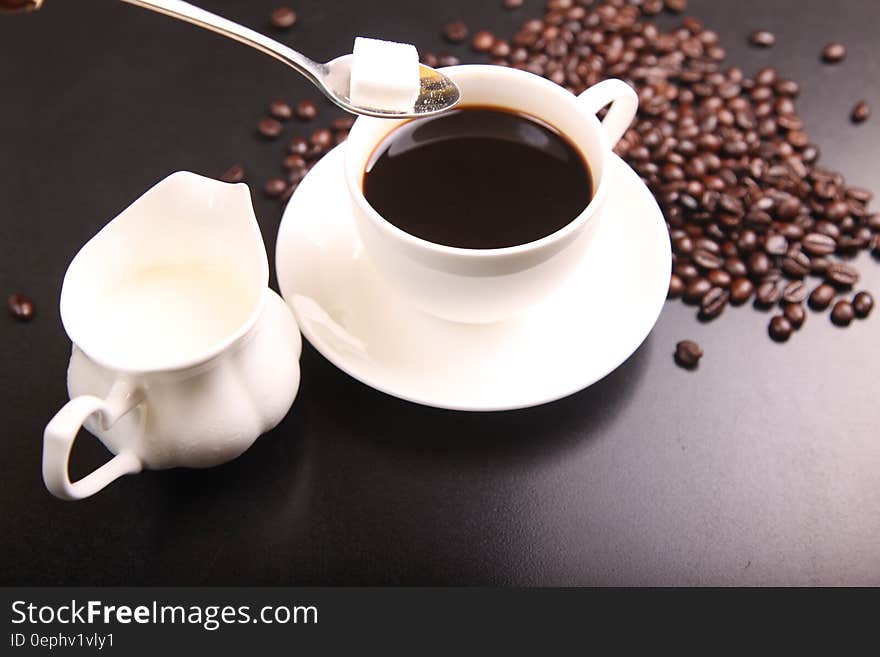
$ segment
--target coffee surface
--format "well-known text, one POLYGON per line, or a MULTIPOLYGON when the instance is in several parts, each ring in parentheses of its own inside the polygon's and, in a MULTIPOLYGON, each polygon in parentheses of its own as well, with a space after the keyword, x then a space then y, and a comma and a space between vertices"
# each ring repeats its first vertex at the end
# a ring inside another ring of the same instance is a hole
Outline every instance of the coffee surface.
POLYGON ((590 170, 580 153, 559 131, 526 115, 490 108, 474 107, 455 110, 438 116, 414 120, 395 130, 379 145, 368 163, 363 182, 364 196, 373 208, 390 223, 413 235, 432 242, 448 246, 479 249, 500 248, 528 243, 550 235, 574 220, 586 207, 594 194, 590 170))

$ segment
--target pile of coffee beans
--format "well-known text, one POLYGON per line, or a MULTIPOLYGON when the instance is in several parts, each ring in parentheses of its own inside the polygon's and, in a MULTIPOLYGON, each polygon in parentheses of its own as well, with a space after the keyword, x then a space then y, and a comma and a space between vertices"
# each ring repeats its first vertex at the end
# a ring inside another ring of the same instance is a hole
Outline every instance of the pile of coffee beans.
MULTIPOLYGON (((687 0, 549 0, 543 17, 527 19, 509 40, 485 30, 473 30, 459 19, 443 26, 440 34, 449 44, 467 43, 474 52, 487 54, 491 64, 518 68, 546 77, 576 94, 606 78, 619 77, 635 88, 641 100, 637 119, 614 149, 638 172, 657 198, 665 215, 673 247, 673 268, 668 295, 695 306, 700 321, 713 321, 729 307, 749 304, 761 311, 777 310, 768 321, 768 333, 775 341, 785 341, 804 324, 807 306, 818 313, 832 307, 829 317, 835 325, 843 326, 870 313, 874 302, 868 291, 849 296, 861 277, 849 260, 865 249, 880 257, 880 217, 869 209, 872 192, 846 183, 841 173, 819 166, 820 149, 812 143, 795 108, 800 86, 770 66, 749 75, 738 67, 724 64, 726 54, 717 34, 694 16, 683 16, 679 26, 664 32, 651 18, 663 11, 680 14, 687 10, 687 0)), ((289 176, 268 181, 265 193, 286 200, 313 162, 346 136, 351 121, 314 131, 309 140, 294 136, 284 163, 289 176)), ((846 46, 829 42, 818 56, 833 65, 846 59, 846 46)), ((422 52, 422 61, 431 67, 459 64, 455 54, 422 52)), ((746 37, 756 47, 773 47, 776 36, 759 28, 746 37)), ((859 124, 871 115, 867 103, 861 100, 852 109, 850 119, 859 124)), ((263 119, 258 126, 259 134, 274 140, 277 126, 263 119)), ((696 365, 698 348, 682 342, 696 365)), ((503 8, 518 9, 522 1, 503 0, 503 8)), ((279 124, 285 119, 271 110, 268 118, 279 124)))
MULTIPOLYGON (((751 302, 759 310, 779 309, 768 322, 768 332, 774 340, 785 341, 805 322, 807 298, 815 311, 830 307, 838 296, 846 296, 859 280, 859 271, 846 261, 863 249, 872 249, 880 256, 880 219, 867 208, 873 194, 867 190, 846 185, 842 174, 818 166, 819 148, 811 143, 794 105, 800 86, 769 66, 750 76, 737 67, 723 65, 726 54, 716 33, 694 17, 684 17, 679 27, 663 32, 649 18, 665 9, 678 13, 686 9, 686 2, 550 0, 543 18, 527 20, 509 42, 480 31, 481 40, 470 45, 476 51, 490 51, 491 63, 519 68, 547 77, 577 94, 608 76, 622 78, 637 90, 640 100, 639 116, 615 149, 642 177, 661 203, 673 243, 674 265, 668 296, 696 306, 701 321, 715 320, 729 306, 751 302)), ((853 320, 855 299, 843 298, 835 302, 830 321, 842 327, 853 320)), ((846 57, 846 47, 834 42, 821 51, 822 60, 835 64, 846 57)), ((776 35, 758 29, 748 37, 755 46, 771 47, 776 35)), ((862 121, 870 114, 866 102, 853 108, 852 121, 862 121)), ((867 292, 858 293, 866 312, 874 303, 867 292)))

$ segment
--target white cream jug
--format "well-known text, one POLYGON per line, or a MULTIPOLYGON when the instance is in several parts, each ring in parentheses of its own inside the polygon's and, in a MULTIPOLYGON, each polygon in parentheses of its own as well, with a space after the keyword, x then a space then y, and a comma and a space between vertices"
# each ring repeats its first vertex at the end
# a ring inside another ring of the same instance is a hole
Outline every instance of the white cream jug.
POLYGON ((300 333, 288 306, 268 286, 268 261, 246 184, 226 184, 188 172, 178 172, 158 183, 94 236, 73 259, 65 276, 61 296, 61 318, 73 346, 68 372, 69 401, 49 423, 44 433, 43 476, 48 490, 62 499, 80 499, 92 495, 120 476, 146 468, 209 467, 235 458, 288 413, 299 387, 300 333), (67 460, 81 425, 91 430, 115 456, 107 463, 75 483, 70 481, 67 460))

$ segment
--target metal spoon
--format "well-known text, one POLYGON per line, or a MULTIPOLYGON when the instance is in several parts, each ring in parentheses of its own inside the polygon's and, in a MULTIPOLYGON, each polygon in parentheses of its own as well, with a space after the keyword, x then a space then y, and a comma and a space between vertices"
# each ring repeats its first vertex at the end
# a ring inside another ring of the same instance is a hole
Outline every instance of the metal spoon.
MULTIPOLYGON (((352 103, 349 96, 350 75, 352 55, 344 55, 325 63, 316 62, 288 47, 255 31, 180 0, 121 0, 124 2, 182 20, 233 39, 271 56, 301 73, 320 89, 329 99, 342 108, 352 113, 383 118, 413 118, 437 113, 452 108, 460 100, 460 91, 453 81, 441 73, 424 65, 420 65, 420 94, 411 112, 360 106, 352 103)), ((36 10, 40 8, 44 0, 0 0, 0 9, 36 10)))

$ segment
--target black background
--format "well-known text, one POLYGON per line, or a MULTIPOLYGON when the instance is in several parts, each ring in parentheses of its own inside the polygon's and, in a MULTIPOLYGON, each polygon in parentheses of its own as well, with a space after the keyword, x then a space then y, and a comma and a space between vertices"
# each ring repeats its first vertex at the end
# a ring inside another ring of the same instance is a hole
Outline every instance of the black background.
MULTIPOLYGON (((30 325, 0 318, 0 537, 0 584, 880 584, 880 436, 878 430, 878 314, 843 331, 814 313, 787 346, 776 345, 766 335, 767 316, 747 308, 729 311, 709 326, 697 323, 690 308, 669 302, 655 330, 635 356, 602 382, 570 398, 537 409, 499 414, 464 414, 424 408, 387 397, 347 377, 306 346, 300 395, 286 420, 237 461, 208 471, 169 470, 124 478, 90 500, 69 504, 51 498, 40 481, 41 429, 67 398, 65 384, 69 345, 58 316, 57 301, 66 264, 94 232, 155 182, 179 168, 217 176, 232 162, 244 161, 255 189, 255 205, 271 259, 281 208, 261 197, 258 187, 276 168, 284 142, 264 143, 253 136, 253 126, 271 98, 319 98, 303 80, 269 58, 196 28, 109 0, 49 0, 39 15, 0 18, 0 293, 26 292, 35 298, 39 314, 30 325), (707 353, 696 374, 675 368, 670 355, 677 339, 699 339, 707 353)), ((878 83, 880 4, 872 0, 817 1, 691 0, 691 11, 719 33, 730 58, 749 73, 770 62, 803 85, 798 106, 826 166, 842 169, 849 182, 880 191, 877 151, 880 120, 853 127, 846 117, 859 97, 880 108, 878 83), (820 64, 817 53, 832 38, 846 42, 850 57, 836 68, 820 64), (777 47, 761 52, 745 45, 748 32, 760 26, 777 32, 777 47)), ((415 42, 422 50, 443 50, 439 26, 453 17, 509 37, 523 17, 539 14, 541 2, 509 14, 494 0, 332 2, 297 0, 300 24, 280 38, 320 60, 348 51, 355 34, 415 42)), ((202 6, 267 32, 272 1, 202 0, 202 6)), ((82 474, 107 456, 85 432, 75 448, 73 474, 82 474)), ((863 286, 880 292, 880 266, 863 259, 863 286)), ((481 61, 463 47, 453 50, 466 61, 481 61)), ((312 129, 294 122, 284 136, 312 129)), ((324 120, 337 113, 321 102, 324 120)))

